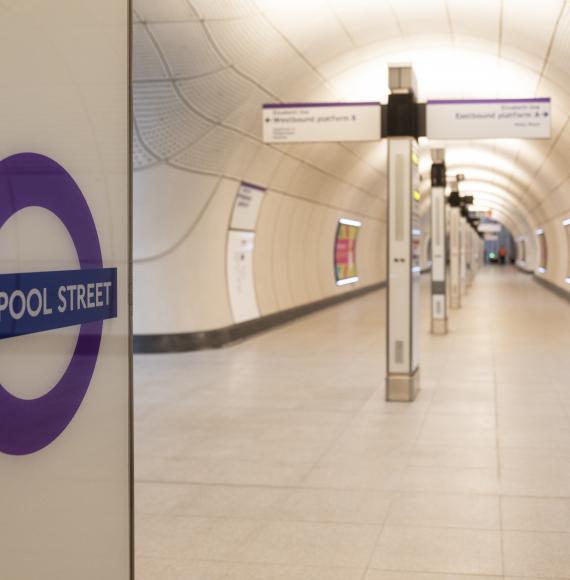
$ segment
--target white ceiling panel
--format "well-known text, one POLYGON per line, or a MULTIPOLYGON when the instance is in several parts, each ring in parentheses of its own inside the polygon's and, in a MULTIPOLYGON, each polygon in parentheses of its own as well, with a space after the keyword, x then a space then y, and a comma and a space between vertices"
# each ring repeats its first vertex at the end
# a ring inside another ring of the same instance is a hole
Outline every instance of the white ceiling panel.
POLYGON ((245 19, 207 22, 207 27, 216 45, 227 60, 232 63, 241 63, 250 59, 260 53, 266 56, 269 62, 272 58, 277 61, 282 60, 283 49, 287 47, 287 43, 262 16, 258 15, 245 19))
POLYGON ((471 37, 487 41, 492 44, 498 43, 499 35, 499 28, 501 9, 501 0, 478 0, 474 2, 462 0, 447 0, 447 4, 452 25, 454 35, 471 37))
POLYGON ((364 0, 354 0, 349 3, 343 0, 330 0, 331 6, 356 45, 365 45, 371 43, 376 43, 387 39, 401 36, 401 30, 394 12, 387 1, 380 0, 376 1, 364 0))
POLYGON ((522 62, 517 55, 521 51, 526 52, 526 61, 533 69, 540 70, 552 38, 561 8, 564 4, 563 0, 504 0, 503 9, 503 23, 501 53, 505 58, 511 58, 517 62, 522 62))
POLYGON ((212 125, 199 116, 188 108, 177 93, 172 83, 166 82, 159 83, 146 83, 137 85, 134 97, 134 106, 136 113, 136 119, 141 138, 150 151, 160 158, 168 158, 177 153, 204 135, 211 129, 212 125))
POLYGON ((164 21, 176 21, 197 19, 198 15, 191 7, 187 0, 135 0, 134 5, 135 10, 142 20, 147 22, 164 21))
POLYGON ((353 47, 351 40, 341 23, 328 3, 324 1, 317 2, 313 0, 306 3, 302 12, 302 18, 299 18, 299 14, 291 10, 287 2, 275 5, 264 12, 267 17, 282 35, 313 64, 319 64, 353 47))
POLYGON ((133 50, 137 56, 133 63, 133 80, 146 80, 165 79, 168 75, 155 44, 148 33, 146 26, 142 24, 133 24, 133 50))
POLYGON ((200 18, 207 19, 224 19, 243 18, 249 16, 258 10, 252 0, 188 0, 200 18))
POLYGON ((226 68, 216 73, 184 81, 179 81, 177 85, 184 96, 196 109, 202 112, 209 118, 221 122, 242 105, 250 96, 256 88, 254 84, 240 75, 233 68, 226 68))
POLYGON ((151 153, 148 150, 143 144, 139 136, 137 127, 135 126, 133 133, 133 167, 135 171, 154 164, 158 159, 151 153))
POLYGON ((552 47, 548 64, 547 76, 553 79, 557 78, 559 72, 565 74, 564 78, 563 85, 568 92, 569 88, 568 82, 570 79, 570 5, 567 4, 558 25, 557 32, 552 47))
POLYGON ((211 45, 200 22, 182 22, 178 23, 161 23, 149 25, 149 30, 155 39, 171 72, 172 78, 180 78, 193 77, 210 73, 220 69, 224 64, 211 45))
POLYGON ((396 1, 392 2, 392 6, 405 36, 419 35, 450 34, 451 30, 449 24, 448 13, 445 0, 431 0, 423 2, 396 1))
POLYGON ((261 124, 261 116, 260 112, 263 106, 268 100, 267 94, 256 88, 247 100, 243 101, 224 121, 224 125, 235 127, 259 139, 262 131, 261 124))
POLYGON ((201 171, 224 176, 227 163, 233 154, 241 145, 243 140, 242 136, 232 131, 219 127, 215 127, 201 139, 187 148, 178 155, 171 159, 171 163, 175 166, 191 170, 201 171))

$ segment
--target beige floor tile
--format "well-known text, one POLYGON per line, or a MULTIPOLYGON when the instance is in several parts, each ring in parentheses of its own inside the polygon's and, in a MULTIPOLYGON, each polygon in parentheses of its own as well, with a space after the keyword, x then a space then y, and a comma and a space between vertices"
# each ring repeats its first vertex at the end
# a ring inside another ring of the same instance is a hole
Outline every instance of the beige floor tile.
POLYGON ((370 567, 382 570, 392 570, 416 572, 429 572, 445 574, 473 574, 502 575, 502 570, 500 533, 493 531, 480 531, 457 529, 386 527, 383 531, 370 567))
POLYGON ((501 497, 501 505, 503 529, 508 530, 570 533, 570 499, 527 497, 501 497))
POLYGON ((386 522, 386 526, 442 527, 481 529, 496 530, 500 529, 500 518, 499 499, 494 496, 454 494, 402 494, 393 502, 386 522))
POLYGON ((216 517, 253 519, 258 518, 269 518, 275 515, 278 503, 283 501, 292 494, 290 489, 282 488, 255 486, 230 486, 216 485, 137 483, 136 488, 136 509, 138 513, 193 516, 198 517, 216 517))
POLYGON ((265 523, 261 521, 211 519, 180 516, 150 515, 138 514, 137 520, 135 546, 138 557, 157 559, 191 559, 236 560, 242 553, 245 548, 262 530, 265 523))
POLYGON ((300 489, 293 492, 280 506, 277 510, 277 518, 295 521, 382 524, 387 516, 389 508, 396 496, 394 492, 317 489, 300 489))
POLYGON ((142 457, 139 453, 135 458, 135 469, 137 481, 147 481, 210 484, 262 485, 279 486, 287 486, 299 484, 307 475, 313 467, 312 463, 303 464, 299 463, 292 464, 278 461, 249 461, 232 459, 228 460, 222 460, 202 458, 170 457, 158 457, 146 456, 142 457))
POLYGON ((368 570, 363 580, 503 580, 503 576, 498 576, 462 574, 443 574, 439 573, 435 574, 426 573, 402 572, 387 572, 376 570, 368 570))
POLYGON ((471 493, 478 494, 498 494, 499 484, 496 468, 431 467, 411 466, 406 469, 401 480, 400 489, 404 491, 413 492, 471 493))
POLYGON ((154 572, 145 562, 139 562, 140 579, 137 574, 137 580, 361 580, 364 572, 362 569, 322 567, 285 566, 281 565, 228 562, 198 561, 176 561, 157 567, 154 572))
POLYGON ((323 463, 314 468, 301 484, 303 487, 316 488, 391 491, 397 491, 400 487, 405 467, 399 464, 392 464, 372 463, 367 459, 360 460, 349 460, 345 462, 323 463))
POLYGON ((510 575, 528 577, 566 579, 570 578, 570 535, 566 534, 527 532, 517 532, 505 531, 503 535, 505 572, 510 575))
POLYGON ((453 467, 494 469, 497 465, 497 450, 493 447, 479 447, 440 445, 416 445, 410 453, 409 464, 413 466, 430 467, 453 467))
POLYGON ((256 562, 291 565, 345 567, 364 568, 368 563, 382 527, 369 525, 333 524, 286 522, 273 522, 267 524, 261 532, 239 554, 238 560, 248 562, 256 562))
POLYGON ((530 468, 524 469, 501 469, 501 478, 500 488, 503 495, 516 495, 541 497, 566 497, 570 495, 570 468, 567 466, 561 466, 538 470, 530 468))

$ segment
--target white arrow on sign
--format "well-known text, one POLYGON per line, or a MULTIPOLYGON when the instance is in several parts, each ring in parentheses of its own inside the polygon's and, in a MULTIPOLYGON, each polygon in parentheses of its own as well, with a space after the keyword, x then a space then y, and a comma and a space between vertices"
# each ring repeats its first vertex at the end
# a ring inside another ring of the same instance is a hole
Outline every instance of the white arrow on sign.
POLYGON ((551 137, 551 98, 537 98, 535 99, 475 100, 428 100, 426 106, 427 138, 432 139, 469 139, 504 138, 547 139, 551 137))

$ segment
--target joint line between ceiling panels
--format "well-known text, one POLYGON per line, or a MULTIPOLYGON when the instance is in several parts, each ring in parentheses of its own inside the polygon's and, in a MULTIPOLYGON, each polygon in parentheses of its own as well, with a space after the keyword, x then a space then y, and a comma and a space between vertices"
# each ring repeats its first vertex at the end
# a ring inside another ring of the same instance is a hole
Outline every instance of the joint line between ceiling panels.
MULTIPOLYGON (((534 184, 535 180, 561 138, 570 121, 570 117, 567 117, 565 122, 554 139, 553 138, 552 143, 539 166, 533 175, 533 182, 526 188, 525 192, 531 193, 530 192, 531 185, 534 184)), ((536 202, 536 198, 532 197, 536 204, 532 208, 533 212, 538 207, 543 204, 546 199, 555 192, 568 177, 568 172, 564 178, 564 179, 550 190, 547 193, 543 198, 536 202)))
POLYGON ((399 32, 401 37, 404 38, 405 36, 403 28, 399 18, 395 9, 394 8, 392 0, 386 0, 386 2, 393 16, 397 26, 399 32))
POLYGON ((327 0, 327 5, 333 14, 338 24, 341 28, 348 38, 353 48, 357 48, 357 43, 344 22, 333 5, 332 6, 331 0, 327 0))
POLYGON ((498 39, 497 56, 499 60, 502 55, 503 32, 504 12, 504 0, 501 0, 500 4, 499 13, 499 20, 498 39))
POLYGON ((445 0, 445 8, 448 25, 452 42, 452 45, 455 46, 455 35, 454 31, 453 24, 449 7, 449 0, 445 0))
MULTIPOLYGON (((541 70, 538 76, 536 88, 534 94, 538 96, 540 85, 544 79, 544 75, 548 65, 559 28, 560 24, 568 3, 564 1, 557 17, 545 56, 542 65, 541 70)), ((561 130, 556 136, 533 175, 533 180, 525 189, 523 194, 530 194, 531 185, 534 183, 534 179, 538 174, 550 156, 555 146, 560 138, 568 123, 569 118, 568 116, 561 130)), ((515 168, 519 160, 521 149, 520 145, 513 163, 511 177, 514 175, 515 168)), ((533 209, 539 206, 541 202, 537 202, 533 207, 533 209)), ((545 198, 553 192, 549 192, 545 198)), ((502 14, 501 21, 502 23, 502 14)))
POLYGON ((562 3, 561 8, 554 26, 553 30, 546 53, 543 62, 539 77, 537 83, 535 94, 537 94, 542 80, 550 59, 556 37, 557 36, 562 18, 567 7, 567 3, 566 1, 562 3))

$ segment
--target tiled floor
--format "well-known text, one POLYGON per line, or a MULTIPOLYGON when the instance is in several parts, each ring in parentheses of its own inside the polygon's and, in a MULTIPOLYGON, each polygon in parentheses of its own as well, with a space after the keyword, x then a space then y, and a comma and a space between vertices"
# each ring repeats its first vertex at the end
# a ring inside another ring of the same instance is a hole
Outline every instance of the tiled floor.
POLYGON ((413 405, 384 402, 384 292, 379 292, 317 314, 235 346, 216 351, 136 357, 137 580, 419 580, 570 579, 570 306, 537 284, 527 275, 492 266, 480 274, 460 311, 451 311, 451 333, 443 338, 428 335, 427 283, 423 291, 422 392, 413 405))

